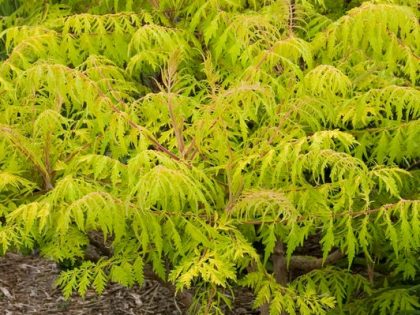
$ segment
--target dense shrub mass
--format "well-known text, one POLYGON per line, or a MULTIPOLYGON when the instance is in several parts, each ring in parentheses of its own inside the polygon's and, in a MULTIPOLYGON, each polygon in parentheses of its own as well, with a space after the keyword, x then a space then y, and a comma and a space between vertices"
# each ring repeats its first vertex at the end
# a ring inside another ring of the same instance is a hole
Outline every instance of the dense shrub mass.
POLYGON ((190 288, 195 296, 190 309, 191 314, 222 314, 236 287, 250 287, 255 293, 254 305, 264 314, 395 314, 420 308, 420 209, 419 205, 420 113, 420 40, 419 13, 416 0, 113 0, 13 0, 0 0, 0 252, 39 250, 44 256, 67 265, 57 281, 67 298, 75 291, 82 295, 92 286, 100 294, 109 280, 128 286, 143 283, 145 265, 150 264, 158 277, 174 284, 179 292, 190 288), (93 260, 86 256, 86 247, 97 245, 101 257, 93 260))

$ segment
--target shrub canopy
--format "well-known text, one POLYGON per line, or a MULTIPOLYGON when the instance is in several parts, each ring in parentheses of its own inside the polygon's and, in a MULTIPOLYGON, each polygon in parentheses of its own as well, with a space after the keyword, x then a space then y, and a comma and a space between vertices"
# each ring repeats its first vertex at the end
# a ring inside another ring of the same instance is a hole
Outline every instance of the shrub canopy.
POLYGON ((418 3, 414 0, 339 1, 325 0, 151 0, 110 1, 54 0, 0 0, 0 252, 39 249, 44 256, 71 266, 57 280, 67 298, 75 291, 83 296, 91 286, 100 294, 110 280, 128 286, 144 283, 144 266, 149 263, 159 278, 172 282, 178 291, 192 288, 195 297, 191 313, 222 314, 224 304, 230 305, 230 290, 242 285, 255 291, 255 307, 272 314, 395 314, 420 308, 420 209, 419 205, 420 111, 419 71, 420 35, 418 3), (105 249, 97 262, 85 258, 85 249, 92 241, 92 235, 98 235, 105 249))

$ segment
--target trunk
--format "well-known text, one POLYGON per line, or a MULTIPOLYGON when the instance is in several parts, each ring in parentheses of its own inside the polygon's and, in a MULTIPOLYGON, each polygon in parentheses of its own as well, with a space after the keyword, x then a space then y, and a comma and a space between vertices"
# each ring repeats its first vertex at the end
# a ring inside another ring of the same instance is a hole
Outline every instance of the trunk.
POLYGON ((285 255, 284 251, 284 247, 282 241, 278 240, 277 240, 274 251, 273 256, 273 269, 274 273, 277 283, 281 284, 282 286, 286 286, 288 281, 288 274, 285 255))
MULTIPOLYGON (((278 283, 283 286, 287 286, 288 278, 288 274, 285 255, 283 242, 281 240, 277 240, 272 257, 274 275, 277 282, 278 283)), ((270 305, 266 304, 260 307, 260 315, 269 315, 269 306, 270 305)), ((281 315, 286 315, 286 313, 282 311, 281 315)))

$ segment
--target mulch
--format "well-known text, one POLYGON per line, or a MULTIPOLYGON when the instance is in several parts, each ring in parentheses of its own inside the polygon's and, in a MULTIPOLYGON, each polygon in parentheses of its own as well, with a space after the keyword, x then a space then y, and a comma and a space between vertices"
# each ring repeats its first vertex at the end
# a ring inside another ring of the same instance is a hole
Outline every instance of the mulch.
MULTIPOLYGON (((185 307, 168 287, 153 279, 146 279, 145 284, 141 287, 126 288, 114 283, 108 285, 103 294, 99 296, 92 291, 88 292, 85 298, 74 296, 65 301, 60 290, 54 286, 54 282, 60 271, 59 267, 54 263, 35 255, 25 256, 19 254, 9 253, 0 258, 0 315, 28 315, 37 314, 42 315, 55 314, 84 315, 88 314, 101 315, 173 315, 186 314, 185 307)), ((252 303, 252 293, 243 290, 237 292, 233 310, 225 313, 234 315, 259 314, 250 307, 252 303)))

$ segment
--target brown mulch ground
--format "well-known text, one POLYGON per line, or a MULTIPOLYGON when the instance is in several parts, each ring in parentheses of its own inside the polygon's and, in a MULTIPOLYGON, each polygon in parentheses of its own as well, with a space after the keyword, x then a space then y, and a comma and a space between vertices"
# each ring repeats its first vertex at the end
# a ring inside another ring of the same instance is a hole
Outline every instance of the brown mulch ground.
MULTIPOLYGON (((60 271, 56 264, 36 256, 25 256, 9 253, 5 256, 0 258, 0 315, 28 315, 37 314, 41 315, 56 314, 83 315, 87 314, 98 315, 144 315, 149 314, 160 315, 173 315, 186 314, 182 303, 176 299, 173 292, 159 282, 148 278, 143 287, 124 288, 116 284, 110 284, 105 291, 102 296, 98 296, 93 292, 89 292, 84 299, 76 296, 65 301, 59 289, 54 287, 54 281, 60 271)), ((228 314, 258 314, 251 310, 252 296, 249 292, 239 292, 235 301, 234 310, 228 314)))

